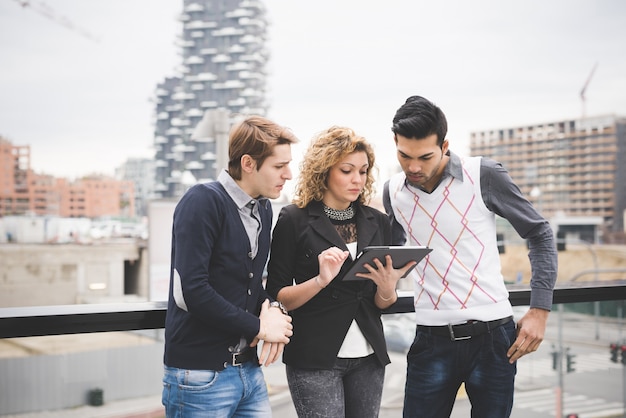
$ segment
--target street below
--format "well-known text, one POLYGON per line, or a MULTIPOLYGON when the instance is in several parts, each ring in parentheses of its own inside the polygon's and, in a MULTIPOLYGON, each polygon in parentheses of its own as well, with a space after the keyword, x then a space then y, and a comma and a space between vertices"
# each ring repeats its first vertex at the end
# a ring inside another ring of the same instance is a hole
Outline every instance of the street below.
MULTIPOLYGON (((578 418, 611 418, 624 416, 624 376, 625 370, 620 358, 617 363, 611 361, 610 342, 623 341, 623 323, 619 320, 599 317, 598 321, 599 339, 595 339, 596 320, 593 315, 584 315, 572 313, 562 313, 562 344, 572 356, 573 371, 568 373, 565 356, 563 362, 562 416, 567 418, 569 414, 578 414, 578 418)), ((559 312, 554 310, 550 316, 545 340, 538 351, 521 359, 518 363, 518 371, 516 382, 515 402, 511 418, 554 418, 557 410, 559 374, 553 368, 552 352, 559 346, 559 312)), ((397 418, 402 416, 406 362, 405 353, 390 351, 391 363, 387 368, 379 418, 397 418)), ((271 397, 275 418, 292 418, 296 415, 284 380, 284 391, 271 397)), ((462 387, 450 418, 470 418, 470 404, 462 387)), ((284 375, 284 364, 275 364, 268 370, 277 380, 281 372, 284 375)), ((402 321, 410 327, 410 313, 402 321)))

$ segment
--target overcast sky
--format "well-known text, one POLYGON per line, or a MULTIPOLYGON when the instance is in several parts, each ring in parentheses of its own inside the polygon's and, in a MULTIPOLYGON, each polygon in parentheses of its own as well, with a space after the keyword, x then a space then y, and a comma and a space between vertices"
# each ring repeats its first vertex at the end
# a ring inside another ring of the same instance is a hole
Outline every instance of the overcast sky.
MULTIPOLYGON (((597 67, 586 91, 586 115, 591 116, 611 114, 626 116, 626 2, 619 0, 530 0, 514 2, 497 0, 407 1, 319 0, 315 1, 265 0, 270 21, 269 46, 272 56, 269 69, 270 117, 292 129, 304 145, 293 150, 296 161, 313 134, 334 124, 351 126, 375 145, 382 178, 397 165, 390 130, 392 115, 409 95, 420 94, 436 102, 447 115, 452 150, 466 152, 471 131, 541 123, 581 117, 583 109, 580 92, 597 62, 597 67)), ((181 33, 177 17, 182 9, 182 0, 57 0, 31 1, 31 7, 23 8, 18 0, 0 0, 0 134, 16 145, 31 145, 32 169, 67 178, 95 172, 109 174, 129 157, 152 157, 154 92, 157 83, 176 73, 180 60, 174 39, 181 33)))

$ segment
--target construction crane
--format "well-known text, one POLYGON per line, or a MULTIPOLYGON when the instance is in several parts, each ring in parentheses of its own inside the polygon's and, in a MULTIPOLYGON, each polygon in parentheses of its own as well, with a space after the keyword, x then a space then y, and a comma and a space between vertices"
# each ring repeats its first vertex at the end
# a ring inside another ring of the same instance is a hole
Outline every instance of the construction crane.
POLYGON ((41 1, 15 0, 20 6, 25 9, 27 8, 69 29, 94 42, 99 42, 99 40, 87 31, 79 27, 66 17, 58 15, 50 6, 41 1))
POLYGON ((591 71, 591 72, 582 88, 580 92, 580 96, 582 101, 582 118, 583 120, 586 116, 586 100, 585 93, 588 86, 591 80, 598 65, 597 61, 594 66, 591 71))

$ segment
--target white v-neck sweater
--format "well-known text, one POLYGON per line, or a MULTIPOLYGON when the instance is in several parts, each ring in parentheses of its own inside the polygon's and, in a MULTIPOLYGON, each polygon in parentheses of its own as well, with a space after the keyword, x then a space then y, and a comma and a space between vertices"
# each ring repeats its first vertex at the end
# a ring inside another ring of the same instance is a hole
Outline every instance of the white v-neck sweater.
POLYGON ((417 323, 423 325, 442 325, 459 323, 469 320, 489 321, 512 315, 512 309, 501 272, 500 260, 497 248, 495 214, 487 209, 481 197, 480 180, 480 157, 462 158, 463 179, 447 176, 430 194, 407 184, 404 173, 395 174, 389 181, 390 202, 396 219, 405 230, 407 238, 406 245, 424 245, 434 249, 417 267, 412 273, 415 291, 414 303, 417 323))

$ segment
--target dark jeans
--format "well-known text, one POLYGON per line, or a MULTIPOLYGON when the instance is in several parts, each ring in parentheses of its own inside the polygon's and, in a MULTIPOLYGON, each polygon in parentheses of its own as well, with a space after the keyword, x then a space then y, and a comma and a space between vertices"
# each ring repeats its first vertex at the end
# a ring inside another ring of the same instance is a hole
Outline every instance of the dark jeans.
POLYGON ((338 358, 334 369, 296 369, 287 365, 286 369, 289 388, 299 418, 373 418, 378 417, 381 401, 384 377, 384 367, 380 365, 375 355, 353 359, 343 358, 338 358))
POLYGON ((514 380, 516 372, 516 364, 510 364, 506 355, 507 351, 516 337, 515 322, 511 321, 488 333, 465 340, 451 341, 450 337, 432 335, 427 331, 417 330, 415 339, 407 356, 407 379, 403 414, 404 418, 442 418, 450 416, 457 392, 463 382, 472 407, 471 416, 477 418, 505 418, 510 416, 513 404, 514 380))

